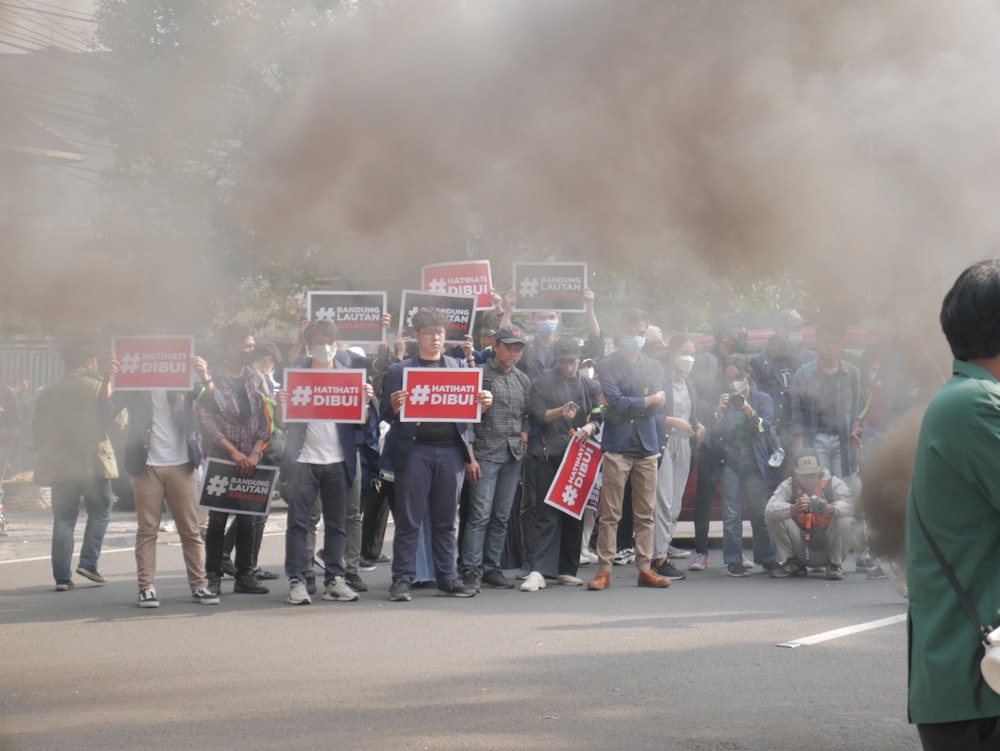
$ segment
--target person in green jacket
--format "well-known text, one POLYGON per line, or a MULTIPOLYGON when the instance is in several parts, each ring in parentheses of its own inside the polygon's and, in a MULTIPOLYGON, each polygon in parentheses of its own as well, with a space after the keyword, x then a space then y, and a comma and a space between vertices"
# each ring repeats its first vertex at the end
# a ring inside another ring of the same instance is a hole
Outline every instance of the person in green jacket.
POLYGON ((932 538, 970 599, 982 626, 1000 624, 1000 365, 1000 258, 973 264, 960 275, 944 299, 939 320, 954 357, 953 375, 931 401, 922 420, 909 492, 906 527, 907 581, 909 592, 909 718, 917 727, 924 749, 1000 749, 1000 697, 981 680, 979 664, 982 657, 981 636, 960 603, 930 543, 932 538))

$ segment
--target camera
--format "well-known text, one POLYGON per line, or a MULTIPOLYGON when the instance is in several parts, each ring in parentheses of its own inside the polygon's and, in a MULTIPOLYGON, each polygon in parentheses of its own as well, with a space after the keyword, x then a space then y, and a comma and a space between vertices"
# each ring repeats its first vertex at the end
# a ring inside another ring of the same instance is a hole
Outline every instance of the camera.
POLYGON ((728 404, 729 407, 735 409, 742 409, 745 403, 745 398, 742 394, 736 393, 734 394, 730 394, 728 404))
POLYGON ((809 502, 809 513, 816 515, 822 515, 826 513, 828 505, 823 499, 815 496, 811 496, 809 502))

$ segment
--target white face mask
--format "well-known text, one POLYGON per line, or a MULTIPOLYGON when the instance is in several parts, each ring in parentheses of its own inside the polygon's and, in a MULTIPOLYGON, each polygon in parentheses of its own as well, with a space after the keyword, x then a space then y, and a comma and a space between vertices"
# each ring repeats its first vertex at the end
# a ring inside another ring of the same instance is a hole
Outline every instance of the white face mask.
POLYGON ((587 378, 592 379, 594 374, 594 368, 587 366, 589 367, 583 367, 578 369, 578 373, 583 376, 587 378))
POLYGON ((321 363, 329 363, 333 361, 336 352, 336 348, 334 345, 324 344, 311 349, 311 354, 312 358, 321 363))
POLYGON ((674 358, 674 363, 678 370, 686 374, 690 373, 695 362, 694 356, 688 355, 684 355, 674 358))
POLYGON ((743 379, 731 382, 730 385, 734 393, 741 394, 747 388, 748 384, 747 379, 743 379))

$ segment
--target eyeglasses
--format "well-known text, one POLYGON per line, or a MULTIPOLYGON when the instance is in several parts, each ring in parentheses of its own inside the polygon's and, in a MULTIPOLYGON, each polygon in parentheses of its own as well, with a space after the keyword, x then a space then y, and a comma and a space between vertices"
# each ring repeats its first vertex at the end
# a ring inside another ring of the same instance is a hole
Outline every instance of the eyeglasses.
POLYGON ((431 338, 445 338, 446 332, 442 329, 421 329, 418 333, 423 336, 431 338))

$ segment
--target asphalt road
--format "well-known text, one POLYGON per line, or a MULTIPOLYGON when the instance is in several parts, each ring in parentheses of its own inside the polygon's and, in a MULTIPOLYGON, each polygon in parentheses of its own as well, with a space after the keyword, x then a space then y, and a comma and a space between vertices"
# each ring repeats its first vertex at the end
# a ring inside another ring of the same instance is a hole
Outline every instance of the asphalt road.
MULTIPOLYGON (((227 579, 221 606, 200 606, 190 601, 176 535, 162 534, 158 583, 160 609, 137 609, 131 515, 115 512, 100 565, 109 582, 101 587, 78 580, 74 592, 54 593, 48 554, 49 519, 41 513, 12 516, 11 535, 0 539, 0 747, 1 751, 142 749, 567 749, 795 750, 919 749, 916 731, 905 722, 905 623, 899 621, 795 649, 777 644, 902 615, 906 603, 888 583, 851 573, 844 582, 770 579, 758 569, 747 580, 726 577, 716 549, 707 568, 665 590, 638 589, 634 567, 615 567, 612 589, 600 593, 553 585, 538 593, 487 590, 470 601, 436 597, 432 590, 415 590, 412 603, 388 602, 389 566, 364 575, 372 589, 358 602, 288 606, 284 581, 273 582, 269 596, 233 595, 227 579)), ((275 514, 261 552, 262 566, 281 571, 283 518, 275 514)), ((584 579, 597 569, 581 568, 584 579)))

